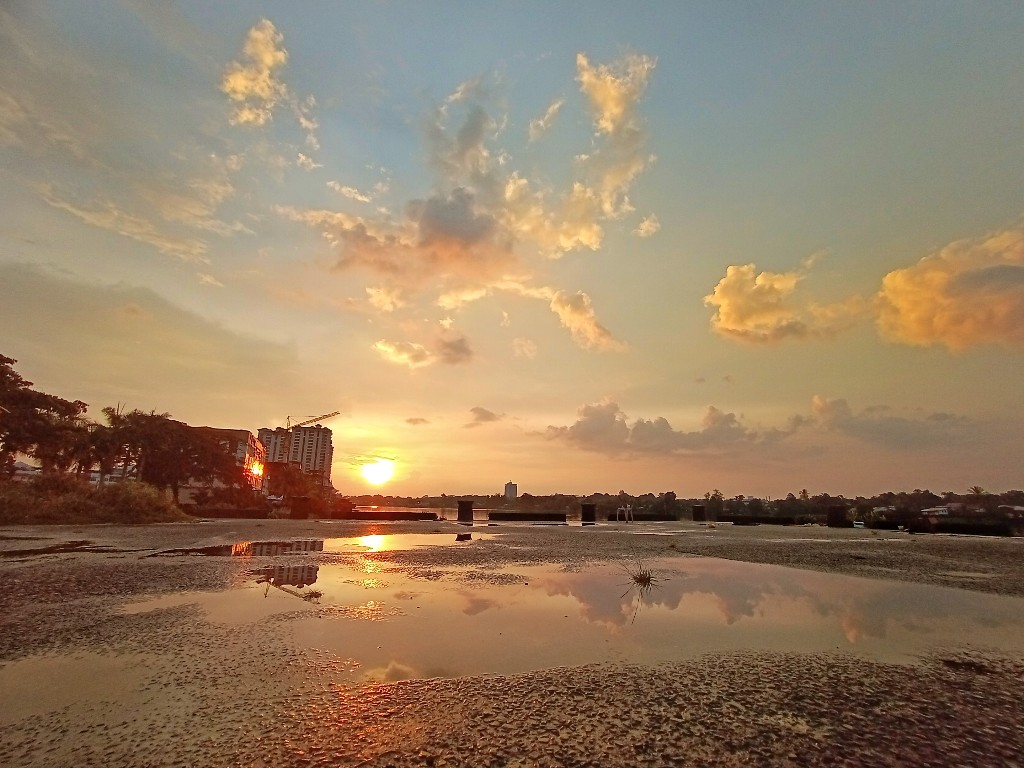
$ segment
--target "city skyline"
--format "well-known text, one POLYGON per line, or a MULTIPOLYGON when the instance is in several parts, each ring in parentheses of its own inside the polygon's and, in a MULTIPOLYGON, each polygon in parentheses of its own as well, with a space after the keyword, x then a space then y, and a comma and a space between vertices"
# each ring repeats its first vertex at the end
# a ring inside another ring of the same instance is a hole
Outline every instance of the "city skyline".
POLYGON ((777 498, 804 490, 854 496, 920 488, 961 493, 974 484, 995 492, 1024 487, 1024 187, 1022 5, 909 3, 886 7, 840 3, 755 5, 485 4, 345 3, 316 7, 278 3, 125 2, 9 3, 0 12, 0 349, 39 390, 88 402, 94 419, 105 405, 165 412, 184 422, 256 431, 333 412, 333 483, 343 494, 497 493, 511 476, 527 494, 671 491, 690 499, 709 491, 777 498))

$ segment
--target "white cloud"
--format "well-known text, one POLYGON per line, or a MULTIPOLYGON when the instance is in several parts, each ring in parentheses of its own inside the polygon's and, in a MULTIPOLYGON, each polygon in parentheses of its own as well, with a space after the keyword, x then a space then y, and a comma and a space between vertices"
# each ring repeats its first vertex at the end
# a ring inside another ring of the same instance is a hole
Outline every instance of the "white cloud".
POLYGON ((477 77, 460 83, 457 87, 445 100, 445 104, 448 105, 478 98, 483 93, 483 78, 477 77))
POLYGON ((317 163, 312 159, 306 155, 300 152, 297 156, 297 165, 305 170, 310 171, 324 166, 317 163))
POLYGON ((661 227, 660 222, 656 215, 652 214, 644 218, 638 225, 636 229, 632 232, 642 238, 651 237, 659 231, 661 227))
POLYGON ((360 202, 368 203, 372 201, 372 197, 351 186, 343 185, 336 181, 331 180, 327 182, 327 186, 331 189, 337 192, 347 198, 360 202))
POLYGON ((529 140, 532 142, 539 139, 549 130, 565 101, 564 99, 558 99, 551 103, 548 107, 543 117, 530 121, 528 129, 529 140))
POLYGON ((206 243, 195 239, 174 237, 160 231, 153 222, 143 217, 126 212, 113 203, 106 202, 87 208, 59 199, 51 188, 40 187, 39 192, 42 199, 52 206, 70 213, 81 220, 93 226, 115 232, 130 239, 150 245, 162 253, 187 261, 196 262, 208 262, 206 255, 208 249, 206 243))

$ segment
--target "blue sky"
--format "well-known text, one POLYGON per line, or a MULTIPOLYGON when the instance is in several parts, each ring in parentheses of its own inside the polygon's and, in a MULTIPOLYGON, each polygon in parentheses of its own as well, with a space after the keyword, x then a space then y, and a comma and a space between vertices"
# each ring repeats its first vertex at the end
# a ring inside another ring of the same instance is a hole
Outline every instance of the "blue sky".
POLYGON ((91 403, 162 410, 188 422, 253 429, 336 410, 334 485, 352 494, 368 488, 358 469, 379 457, 396 462, 389 493, 496 492, 510 478, 530 493, 611 491, 781 495, 793 491, 869 494, 888 489, 1022 488, 1021 352, 1024 348, 1024 101, 1022 91, 1024 9, 1013 3, 536 4, 524 3, 124 3, 16 2, 0 7, 0 346, 40 388, 91 403))

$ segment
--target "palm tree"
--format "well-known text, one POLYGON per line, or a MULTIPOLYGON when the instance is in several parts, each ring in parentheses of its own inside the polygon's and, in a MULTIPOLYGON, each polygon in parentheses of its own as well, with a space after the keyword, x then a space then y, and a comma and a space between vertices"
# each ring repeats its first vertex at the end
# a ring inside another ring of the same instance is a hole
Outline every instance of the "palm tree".
POLYGON ((89 440, 92 462, 99 467, 99 485, 104 484, 104 478, 112 474, 123 453, 123 444, 119 432, 112 426, 93 423, 90 427, 89 440))
POLYGON ((974 485, 967 490, 973 497, 974 501, 979 509, 984 509, 989 495, 981 486, 974 485))

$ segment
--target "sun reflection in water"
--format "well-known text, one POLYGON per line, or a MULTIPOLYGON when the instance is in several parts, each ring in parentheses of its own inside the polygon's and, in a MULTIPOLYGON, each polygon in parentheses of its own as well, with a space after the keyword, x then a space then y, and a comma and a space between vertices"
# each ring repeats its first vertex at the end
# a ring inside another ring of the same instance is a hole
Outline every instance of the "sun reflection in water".
POLYGON ((385 588, 389 585, 380 579, 374 578, 369 578, 365 579, 357 580, 351 582, 365 589, 380 589, 385 588))
POLYGON ((380 551, 384 548, 387 537, 379 534, 373 534, 359 537, 358 544, 363 547, 366 547, 369 551, 374 552, 380 551))

